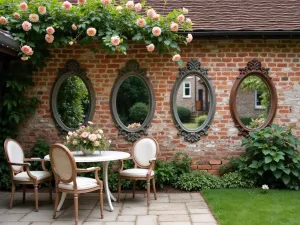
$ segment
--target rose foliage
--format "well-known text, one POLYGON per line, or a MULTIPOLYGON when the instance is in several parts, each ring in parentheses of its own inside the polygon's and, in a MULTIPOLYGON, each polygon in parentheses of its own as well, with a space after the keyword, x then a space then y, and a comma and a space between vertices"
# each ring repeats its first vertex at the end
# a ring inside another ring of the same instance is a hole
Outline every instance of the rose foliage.
POLYGON ((94 41, 98 41, 99 48, 91 50, 96 51, 103 48, 108 53, 119 52, 125 54, 129 47, 128 42, 131 40, 145 45, 145 50, 150 52, 157 51, 162 54, 167 53, 172 54, 172 60, 181 63, 180 50, 179 44, 187 44, 192 41, 193 35, 186 33, 192 29, 192 21, 186 17, 188 10, 184 8, 172 11, 165 15, 159 15, 151 6, 146 6, 146 2, 136 3, 132 1, 123 1, 117 2, 110 0, 79 0, 77 4, 72 4, 68 1, 50 0, 51 1, 39 0, 22 1, 14 0, 0 0, 0 28, 9 31, 13 37, 20 45, 20 56, 22 60, 31 60, 34 65, 43 66, 44 59, 49 56, 49 47, 53 47, 57 48, 78 43, 82 45, 87 45, 94 41), (179 29, 182 33, 178 33, 179 29))

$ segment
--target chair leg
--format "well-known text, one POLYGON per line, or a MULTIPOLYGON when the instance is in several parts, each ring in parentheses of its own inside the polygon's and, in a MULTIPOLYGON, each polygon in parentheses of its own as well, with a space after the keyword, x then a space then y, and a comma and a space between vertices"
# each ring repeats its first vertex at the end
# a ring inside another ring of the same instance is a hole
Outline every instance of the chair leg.
POLYGON ((26 193, 26 186, 24 183, 23 188, 23 205, 25 203, 26 193))
POLYGON ((149 207, 150 203, 150 180, 147 180, 147 204, 149 207))
POLYGON ((48 186, 49 192, 50 204, 52 201, 52 180, 49 180, 48 186))
POLYGON ((120 203, 120 199, 121 189, 121 179, 119 175, 118 180, 118 203, 120 203))
POLYGON ((35 184, 34 187, 34 192, 35 202, 36 212, 38 212, 38 184, 35 184))
POLYGON ((133 180, 133 200, 135 198, 135 194, 136 184, 136 180, 133 180))
POLYGON ((9 208, 12 209, 13 202, 14 198, 15 189, 15 185, 12 183, 11 193, 11 197, 10 204, 9 208))
POLYGON ((57 208, 59 203, 61 193, 59 192, 57 191, 59 190, 56 190, 56 194, 54 208, 53 215, 53 219, 57 218, 56 217, 57 208))
POLYGON ((155 178, 152 179, 153 188, 154 196, 155 200, 157 200, 156 188, 155 183, 155 178))
POLYGON ((103 219, 103 188, 101 188, 100 191, 100 211, 101 219, 103 219))
POLYGON ((75 217, 75 225, 78 225, 78 194, 74 194, 74 203, 75 217))

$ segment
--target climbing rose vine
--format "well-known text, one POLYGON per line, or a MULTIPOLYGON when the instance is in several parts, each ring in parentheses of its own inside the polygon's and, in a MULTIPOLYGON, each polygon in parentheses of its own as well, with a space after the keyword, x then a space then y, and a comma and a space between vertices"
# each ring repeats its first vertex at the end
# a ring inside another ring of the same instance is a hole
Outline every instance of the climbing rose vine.
POLYGON ((78 4, 73 4, 67 1, 51 0, 47 1, 43 0, 17 1, 18 0, 0 0, 0 28, 9 31, 13 37, 20 45, 20 56, 22 60, 31 60, 34 65, 42 66, 45 58, 49 56, 49 48, 76 44, 87 45, 94 41, 98 41, 100 48, 105 50, 109 53, 117 52, 125 54, 129 46, 127 41, 131 40, 145 45, 145 51, 164 53, 171 53, 173 61, 181 63, 180 50, 179 44, 187 44, 191 42, 193 38, 188 32, 192 30, 192 23, 191 19, 187 18, 188 10, 186 8, 174 10, 165 15, 159 15, 153 7, 146 6, 146 2, 136 3, 133 1, 120 1, 118 5, 117 2, 110 0, 78 0, 78 4))

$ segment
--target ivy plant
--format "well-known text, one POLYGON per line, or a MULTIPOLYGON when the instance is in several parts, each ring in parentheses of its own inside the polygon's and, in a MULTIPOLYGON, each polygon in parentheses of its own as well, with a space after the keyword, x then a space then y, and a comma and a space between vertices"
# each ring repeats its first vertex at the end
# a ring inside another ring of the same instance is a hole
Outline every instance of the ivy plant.
POLYGON ((300 145, 300 141, 292 133, 292 127, 281 127, 275 124, 271 127, 267 127, 261 130, 252 132, 249 133, 250 137, 249 139, 243 137, 242 144, 246 149, 246 153, 250 159, 249 164, 249 168, 254 172, 260 175, 262 179, 262 183, 265 183, 273 187, 280 187, 285 186, 291 189, 299 189, 300 181, 300 156, 298 146, 300 145))
POLYGON ((0 28, 7 30, 11 33, 13 37, 20 45, 20 55, 22 60, 31 60, 34 65, 42 66, 49 53, 46 49, 53 47, 62 47, 68 45, 72 45, 78 42, 83 45, 87 45, 93 42, 97 43, 98 47, 91 50, 96 51, 103 48, 108 53, 118 52, 125 54, 129 47, 128 43, 131 41, 144 44, 145 50, 151 52, 156 50, 160 53, 171 53, 173 61, 181 63, 180 50, 179 44, 187 44, 193 40, 192 34, 179 34, 178 30, 185 32, 192 30, 192 20, 186 17, 188 10, 184 8, 172 11, 165 15, 160 15, 144 1, 136 4, 132 1, 125 1, 121 0, 118 6, 117 1, 107 0, 79 0, 77 4, 72 4, 68 1, 52 0, 48 1, 40 0, 0 0, 0 28))

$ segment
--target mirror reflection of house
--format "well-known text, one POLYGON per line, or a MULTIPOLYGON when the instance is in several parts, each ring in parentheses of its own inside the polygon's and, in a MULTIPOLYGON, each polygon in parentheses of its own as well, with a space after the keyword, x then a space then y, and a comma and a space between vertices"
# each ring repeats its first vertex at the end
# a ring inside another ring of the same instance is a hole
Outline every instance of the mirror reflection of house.
MULTIPOLYGON (((210 101, 209 96, 208 90, 205 84, 201 78, 197 76, 187 76, 182 82, 178 90, 176 104, 178 106, 184 107, 190 110, 191 114, 189 121, 189 123, 195 123, 195 119, 200 116, 203 115, 207 115, 208 113, 210 101)), ((200 126, 199 125, 195 127, 192 128, 196 128, 200 126)), ((187 127, 190 128, 192 127, 187 127)))

